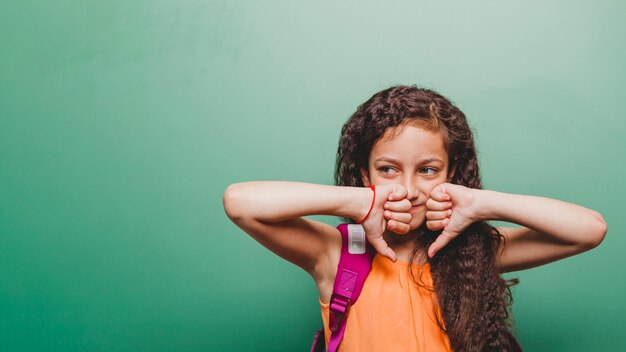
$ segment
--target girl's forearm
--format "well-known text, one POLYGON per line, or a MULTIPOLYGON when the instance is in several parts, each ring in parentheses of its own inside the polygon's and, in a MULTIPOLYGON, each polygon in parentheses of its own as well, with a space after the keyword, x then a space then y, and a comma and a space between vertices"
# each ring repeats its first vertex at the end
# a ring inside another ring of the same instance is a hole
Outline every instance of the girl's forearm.
POLYGON ((552 237, 556 240, 564 243, 597 245, 602 241, 607 230, 607 226, 601 214, 593 210, 571 203, 544 197, 504 193, 490 190, 478 190, 478 216, 480 220, 497 220, 515 223, 545 234, 552 237))
POLYGON ((251 181, 232 184, 226 190, 224 194, 224 207, 229 217, 234 218, 246 217, 268 222, 277 222, 309 215, 327 215, 358 219, 364 216, 369 209, 372 197, 372 190, 366 187, 335 186, 291 181, 251 181))

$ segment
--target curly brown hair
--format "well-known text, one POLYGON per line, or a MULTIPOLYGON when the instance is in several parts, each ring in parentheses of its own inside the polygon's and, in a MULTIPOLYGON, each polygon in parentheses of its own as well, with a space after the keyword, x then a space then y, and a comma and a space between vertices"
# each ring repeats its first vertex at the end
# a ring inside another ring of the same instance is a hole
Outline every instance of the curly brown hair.
MULTIPOLYGON (((518 279, 505 280, 501 277, 495 261, 498 242, 507 240, 496 228, 483 221, 477 221, 464 230, 460 235, 442 249, 432 258, 427 259, 430 265, 436 299, 443 317, 436 313, 438 326, 448 335, 452 349, 459 352, 506 351, 522 351, 512 332, 513 318, 509 310, 513 301, 510 286, 520 283, 518 279)), ((381 138, 386 130, 408 122, 413 122, 430 130, 441 132, 449 158, 450 170, 456 169, 450 183, 477 189, 482 189, 478 163, 472 131, 463 112, 448 99, 433 90, 415 86, 398 85, 390 87, 375 94, 359 107, 342 127, 337 154, 334 179, 337 186, 363 186, 360 169, 367 169, 369 155, 375 142, 381 138)), ((423 223, 418 230, 410 262, 414 262, 418 252, 424 252, 443 230, 431 231, 423 223)), ((355 223, 354 219, 342 218, 345 222, 355 223)), ((414 282, 423 287, 411 272, 414 282)))

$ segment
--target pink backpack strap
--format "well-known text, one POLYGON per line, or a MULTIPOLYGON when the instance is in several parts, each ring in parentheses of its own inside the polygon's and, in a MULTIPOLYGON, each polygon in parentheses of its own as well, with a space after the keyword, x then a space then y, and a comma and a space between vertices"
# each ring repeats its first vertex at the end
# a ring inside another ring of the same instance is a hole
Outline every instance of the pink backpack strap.
MULTIPOLYGON (((362 225, 360 224, 350 224, 344 223, 337 226, 340 231, 342 238, 342 247, 340 259, 334 283, 333 292, 329 304, 329 326, 331 333, 327 351, 332 352, 337 351, 344 335, 347 317, 351 306, 355 303, 359 296, 365 280, 371 269, 371 261, 370 252, 362 225)), ((310 352, 319 351, 319 345, 324 343, 321 337, 322 331, 318 330, 314 338, 314 342, 310 352)))

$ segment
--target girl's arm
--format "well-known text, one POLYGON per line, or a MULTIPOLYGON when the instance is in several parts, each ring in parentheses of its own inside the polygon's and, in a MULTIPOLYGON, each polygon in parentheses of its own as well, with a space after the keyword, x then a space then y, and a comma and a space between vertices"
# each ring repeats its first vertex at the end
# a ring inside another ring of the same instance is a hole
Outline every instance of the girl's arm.
POLYGON ((496 220, 510 222, 525 226, 520 228, 502 227, 496 227, 507 239, 506 244, 500 243, 498 262, 501 272, 517 271, 534 267, 548 263, 586 251, 598 246, 603 240, 607 231, 607 225, 601 214, 596 211, 571 203, 543 197, 526 195, 511 194, 488 190, 476 190, 476 215, 478 220, 496 220))
POLYGON ((369 208, 372 197, 371 189, 362 187, 333 186, 291 181, 251 181, 228 185, 223 196, 223 203, 226 214, 235 224, 261 244, 279 256, 301 267, 315 278, 326 257, 329 246, 341 247, 341 237, 338 229, 330 225, 302 217, 309 215, 328 215, 358 219, 363 217, 369 208))

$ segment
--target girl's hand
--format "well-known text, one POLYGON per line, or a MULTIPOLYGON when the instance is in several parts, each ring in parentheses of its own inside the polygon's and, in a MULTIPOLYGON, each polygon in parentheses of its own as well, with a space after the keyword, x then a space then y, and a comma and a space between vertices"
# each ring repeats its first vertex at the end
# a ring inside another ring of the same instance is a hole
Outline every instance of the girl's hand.
MULTIPOLYGON (((367 239, 378 252, 395 262, 397 258, 395 253, 387 244, 383 237, 384 232, 388 229, 399 234, 407 233, 412 216, 409 212, 412 205, 406 197, 408 193, 405 187, 399 184, 383 184, 381 185, 375 185, 376 190, 376 194, 373 207, 370 213, 362 223, 367 239), (393 216, 393 220, 389 220, 384 216, 386 212, 388 217, 393 216)), ((367 206, 371 206, 371 197, 370 200, 367 206)))
POLYGON ((455 238, 465 229, 479 218, 477 214, 479 209, 477 197, 479 190, 470 188, 464 186, 448 183, 443 183, 436 186, 432 189, 430 197, 425 204, 427 209, 426 213, 427 227, 434 232, 443 228, 442 232, 428 250, 428 255, 430 259, 442 248, 455 238))

